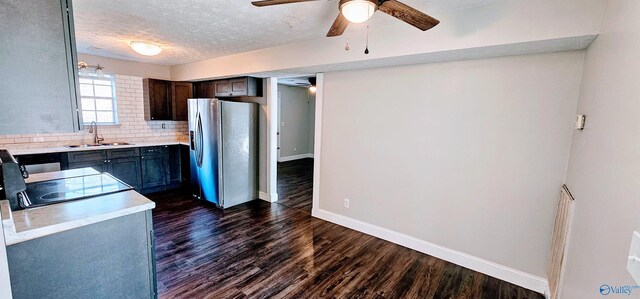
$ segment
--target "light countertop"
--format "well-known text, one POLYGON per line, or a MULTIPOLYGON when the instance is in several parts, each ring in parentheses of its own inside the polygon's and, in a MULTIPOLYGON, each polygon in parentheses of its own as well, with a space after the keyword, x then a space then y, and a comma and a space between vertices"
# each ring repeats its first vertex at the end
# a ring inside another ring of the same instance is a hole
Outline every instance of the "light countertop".
MULTIPOLYGON (((4 227, 5 241, 7 246, 72 229, 148 210, 155 208, 155 203, 135 191, 126 191, 117 193, 80 200, 56 204, 30 209, 15 211, 11 211, 8 199, 0 201, 0 214, 4 227)), ((94 169, 86 168, 31 175, 27 182, 29 183, 48 180, 85 175, 98 174, 94 169)))
POLYGON ((153 146, 176 145, 184 145, 188 146, 190 143, 183 141, 159 141, 155 142, 134 142, 130 145, 107 146, 85 147, 70 148, 65 146, 49 147, 18 148, 8 150, 13 155, 22 155, 39 154, 50 153, 73 152, 78 151, 101 150, 119 149, 128 148, 132 148, 153 146))

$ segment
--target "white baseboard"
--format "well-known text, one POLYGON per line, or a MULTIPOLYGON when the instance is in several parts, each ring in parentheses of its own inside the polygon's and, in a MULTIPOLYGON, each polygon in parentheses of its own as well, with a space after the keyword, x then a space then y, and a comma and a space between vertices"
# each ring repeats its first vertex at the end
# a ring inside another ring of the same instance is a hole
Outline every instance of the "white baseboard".
POLYGON ((542 294, 546 293, 548 283, 546 279, 473 256, 465 253, 454 250, 378 226, 331 212, 314 207, 312 211, 312 216, 385 240, 444 260, 487 275, 509 282, 522 287, 542 294))
POLYGON ((310 153, 306 154, 295 155, 291 156, 281 157, 278 159, 278 162, 285 162, 290 161, 307 158, 314 158, 314 154, 310 153))
POLYGON ((545 287, 544 295, 546 299, 551 299, 550 293, 551 294, 549 285, 547 284, 545 287))
POLYGON ((258 194, 258 198, 264 200, 268 202, 276 202, 278 198, 278 194, 276 193, 269 194, 265 192, 259 191, 258 194))

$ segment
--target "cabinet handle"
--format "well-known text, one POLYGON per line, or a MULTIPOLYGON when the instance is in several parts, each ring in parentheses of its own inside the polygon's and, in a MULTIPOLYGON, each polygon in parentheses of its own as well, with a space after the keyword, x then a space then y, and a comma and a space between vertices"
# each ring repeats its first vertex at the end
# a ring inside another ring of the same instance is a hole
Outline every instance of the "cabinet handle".
POLYGON ((104 163, 107 163, 109 161, 105 160, 104 159, 104 163))
POLYGON ((141 159, 144 159, 144 157, 141 157, 141 159))

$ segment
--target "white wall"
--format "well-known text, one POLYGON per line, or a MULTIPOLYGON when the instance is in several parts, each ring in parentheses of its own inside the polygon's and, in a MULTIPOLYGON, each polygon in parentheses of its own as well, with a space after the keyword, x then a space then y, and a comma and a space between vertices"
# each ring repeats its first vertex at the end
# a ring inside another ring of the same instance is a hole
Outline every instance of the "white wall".
MULTIPOLYGON (((105 138, 105 142, 134 142, 168 140, 186 140, 188 136, 188 127, 186 121, 145 121, 144 116, 143 78, 116 74, 116 103, 119 125, 99 126, 99 134, 105 138)), ((93 134, 88 133, 89 126, 85 126, 85 130, 77 133, 47 134, 26 134, 0 135, 0 147, 11 149, 18 148, 49 147, 76 144, 92 143, 93 134)))
POLYGON ((312 109, 312 99, 315 97, 309 93, 309 89, 305 87, 296 87, 279 84, 278 89, 280 96, 279 111, 280 141, 279 146, 280 148, 279 157, 284 158, 295 156, 311 154, 313 151, 314 118, 310 117, 312 109))
POLYGON ((556 202, 566 171, 580 84, 584 51, 564 52, 345 72, 325 73, 324 80, 319 208, 408 235, 537 276, 545 277, 548 250, 556 202), (351 198, 351 207, 347 210, 343 206, 344 197, 351 198))
MULTIPOLYGON (((640 60, 638 55, 640 48, 640 1, 618 0, 607 2, 604 18, 602 33, 587 51, 582 85, 578 109, 578 113, 588 115, 585 130, 574 134, 570 161, 566 182, 576 199, 575 216, 568 254, 568 263, 563 287, 562 298, 600 298, 599 288, 603 284, 614 286, 635 284, 626 270, 626 265, 631 236, 634 229, 640 230, 640 121, 640 60)), ((640 296, 640 290, 635 289, 630 297, 640 296)))
POLYGON ((132 76, 146 78, 167 79, 171 79, 170 66, 152 64, 104 57, 79 53, 78 56, 78 60, 88 63, 90 65, 97 65, 99 64, 104 67, 104 71, 108 73, 132 76))

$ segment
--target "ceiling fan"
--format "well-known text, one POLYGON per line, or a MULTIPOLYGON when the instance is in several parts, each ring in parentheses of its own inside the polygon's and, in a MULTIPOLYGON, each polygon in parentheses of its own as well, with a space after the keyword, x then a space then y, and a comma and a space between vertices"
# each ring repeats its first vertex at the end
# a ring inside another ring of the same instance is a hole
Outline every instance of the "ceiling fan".
MULTIPOLYGON (((361 23, 367 20, 378 10, 403 21, 423 31, 425 31, 439 24, 438 20, 407 5, 401 2, 394 0, 339 0, 339 7, 340 12, 327 34, 327 37, 339 36, 343 34, 350 22, 355 23, 361 23)), ((302 2, 320 1, 322 0, 263 0, 261 1, 253 1, 252 4, 259 7, 302 2)))

